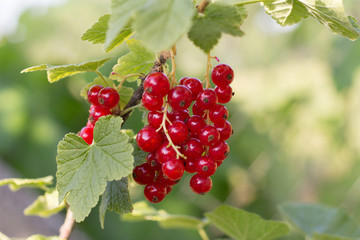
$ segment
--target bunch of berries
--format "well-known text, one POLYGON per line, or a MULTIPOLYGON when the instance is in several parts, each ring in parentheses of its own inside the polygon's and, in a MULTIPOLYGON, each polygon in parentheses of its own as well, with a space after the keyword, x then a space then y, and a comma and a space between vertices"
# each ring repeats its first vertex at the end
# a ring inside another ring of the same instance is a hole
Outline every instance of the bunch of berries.
POLYGON ((232 127, 228 120, 228 108, 218 103, 226 103, 231 100, 233 93, 230 84, 234 78, 233 70, 227 64, 221 64, 214 67, 211 74, 212 81, 216 85, 215 89, 208 88, 204 89, 201 81, 196 78, 185 77, 180 80, 180 84, 171 88, 167 76, 159 72, 149 74, 144 81, 144 92, 142 96, 142 105, 150 111, 148 115, 148 125, 138 132, 136 139, 138 146, 144 151, 149 153, 146 158, 146 162, 136 167, 133 171, 133 178, 138 184, 145 185, 144 195, 151 202, 161 202, 181 178, 185 171, 189 173, 197 173, 190 179, 190 187, 196 194, 204 194, 210 191, 212 187, 211 177, 229 154, 229 147, 226 141, 232 133, 232 127), (189 109, 192 104, 192 114, 190 117, 189 109))
POLYGON ((98 119, 103 116, 110 115, 112 109, 118 105, 120 98, 118 92, 114 88, 108 87, 104 87, 100 85, 94 85, 87 91, 87 98, 89 103, 91 104, 89 112, 89 118, 86 126, 82 128, 80 132, 79 131, 79 136, 83 138, 89 145, 93 143, 93 132, 95 124, 98 119))

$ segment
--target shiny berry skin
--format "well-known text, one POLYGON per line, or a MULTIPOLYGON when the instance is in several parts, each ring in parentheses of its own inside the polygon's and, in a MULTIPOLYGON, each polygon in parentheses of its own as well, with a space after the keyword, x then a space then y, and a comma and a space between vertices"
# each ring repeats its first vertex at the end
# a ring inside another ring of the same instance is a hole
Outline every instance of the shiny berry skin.
POLYGON ((135 167, 133 171, 133 178, 137 184, 144 185, 152 183, 154 179, 155 175, 155 173, 152 167, 146 163, 144 163, 140 165, 135 167))
POLYGON ((90 122, 92 121, 88 120, 86 126, 87 127, 89 127, 94 128, 94 124, 90 122))
POLYGON ((190 77, 184 77, 180 79, 179 82, 180 85, 183 85, 184 81, 190 77))
POLYGON ((185 156, 189 158, 196 159, 202 155, 204 151, 204 147, 203 146, 199 140, 195 138, 192 138, 188 140, 182 145, 182 152, 185 156))
POLYGON ((146 158, 146 160, 147 164, 153 167, 155 167, 157 164, 158 163, 156 157, 156 152, 152 152, 148 154, 146 158))
POLYGON ((232 69, 229 65, 225 64, 219 64, 213 68, 211 75, 211 78, 214 84, 218 86, 221 86, 228 85, 232 82, 234 77, 234 73, 232 69))
POLYGON ((228 118, 229 113, 226 107, 222 105, 217 105, 209 111, 209 115, 210 119, 214 124, 218 124, 220 125, 225 123, 228 118))
POLYGON ((196 163, 196 171, 201 175, 207 177, 211 176, 215 173, 217 168, 217 164, 213 159, 208 156, 203 156, 199 158, 196 163))
POLYGON ((168 178, 168 177, 164 175, 162 169, 160 169, 159 175, 157 179, 157 182, 163 185, 168 185, 172 186, 177 184, 178 182, 179 184, 180 179, 176 180, 172 180, 168 178))
POLYGON ((193 104, 192 109, 193 115, 197 115, 203 118, 207 118, 206 117, 205 109, 201 108, 198 103, 197 101, 193 104))
POLYGON ((116 106, 119 102, 120 98, 118 93, 114 88, 108 87, 104 87, 106 88, 101 89, 99 93, 98 94, 98 101, 100 105, 106 108, 108 108, 110 109, 116 106))
POLYGON ((166 186, 158 183, 147 184, 144 190, 144 195, 148 201, 152 202, 153 203, 157 203, 161 201, 165 198, 167 192, 166 190, 166 186))
POLYGON ((210 191, 212 187, 212 181, 210 177, 201 176, 200 174, 196 174, 191 178, 190 182, 190 186, 193 192, 198 194, 202 194, 203 195, 210 191))
POLYGON ((186 172, 191 173, 195 173, 196 171, 197 159, 193 159, 189 158, 185 161, 184 167, 186 172))
POLYGON ((91 111, 89 115, 89 121, 94 124, 97 122, 100 117, 110 115, 111 113, 109 109, 101 106, 95 106, 91 111))
POLYGON ((161 112, 155 111, 151 111, 150 113, 149 111, 147 118, 149 126, 150 125, 156 129, 157 129, 161 126, 163 119, 163 115, 165 115, 161 112))
POLYGON ((87 99, 89 103, 95 105, 95 106, 99 106, 100 105, 98 101, 98 94, 103 87, 104 86, 98 85, 94 85, 90 87, 87 93, 87 99))
POLYGON ((208 125, 209 126, 205 126, 199 133, 199 137, 198 135, 200 141, 203 145, 210 146, 219 141, 220 137, 220 135, 216 128, 214 126, 208 125))
POLYGON ((149 74, 144 81, 144 92, 146 92, 151 96, 159 98, 162 98, 167 95, 170 89, 170 84, 169 80, 166 75, 160 72, 156 72, 149 74))
POLYGON ((188 119, 187 123, 186 123, 191 133, 195 134, 193 135, 198 135, 201 129, 203 129, 206 125, 206 124, 205 120, 201 117, 197 115, 193 115, 188 119))
POLYGON ((183 83, 183 85, 189 88, 192 93, 192 100, 195 101, 199 93, 203 90, 203 86, 200 80, 196 78, 187 78, 183 83))
POLYGON ((168 101, 172 109, 181 110, 187 109, 190 105, 192 101, 192 93, 189 88, 186 87, 182 85, 180 85, 171 89, 168 94, 168 101))
POLYGON ((139 148, 146 152, 152 152, 156 150, 161 144, 162 140, 160 135, 157 131, 156 133, 156 129, 150 126, 145 126, 144 128, 139 131, 136 137, 137 145, 138 143, 139 148))
POLYGON ((187 139, 188 135, 188 128, 186 124, 184 122, 180 121, 175 121, 167 128, 168 132, 168 133, 172 141, 175 145, 178 145, 182 143, 187 139))
POLYGON ((219 141, 214 144, 214 145, 209 148, 209 157, 210 157, 215 160, 225 160, 228 155, 230 150, 228 144, 224 141, 219 141))
POLYGON ((224 140, 224 141, 228 139, 229 139, 233 132, 232 127, 230 123, 231 122, 226 121, 224 124, 220 125, 214 124, 217 130, 219 131, 220 135, 220 140, 224 140))
POLYGON ((211 109, 216 105, 218 101, 217 96, 214 90, 207 88, 209 89, 204 89, 204 90, 200 92, 197 98, 196 102, 200 108, 207 110, 211 109))
POLYGON ((156 153, 156 157, 158 162, 162 164, 168 160, 169 159, 176 158, 176 151, 172 148, 174 147, 170 146, 168 142, 166 142, 161 145, 161 146, 157 148, 156 153))
POLYGON ((184 172, 184 165, 182 161, 178 159, 174 158, 168 160, 162 164, 162 171, 164 175, 165 176, 172 180, 179 180, 182 176, 184 172))
POLYGON ((142 103, 144 107, 150 111, 160 111, 163 105, 163 98, 156 98, 149 95, 148 93, 144 92, 142 96, 142 103))
POLYGON ((178 120, 185 122, 187 122, 187 121, 190 116, 188 110, 172 110, 169 114, 168 116, 170 121, 172 122, 178 120))
POLYGON ((230 86, 226 85, 224 86, 219 86, 215 87, 214 91, 215 91, 218 98, 218 102, 221 103, 228 103, 231 99, 233 95, 232 88, 230 86))
POLYGON ((92 127, 85 126, 87 127, 83 127, 79 133, 79 135, 87 144, 91 145, 93 141, 93 132, 94 128, 92 127))

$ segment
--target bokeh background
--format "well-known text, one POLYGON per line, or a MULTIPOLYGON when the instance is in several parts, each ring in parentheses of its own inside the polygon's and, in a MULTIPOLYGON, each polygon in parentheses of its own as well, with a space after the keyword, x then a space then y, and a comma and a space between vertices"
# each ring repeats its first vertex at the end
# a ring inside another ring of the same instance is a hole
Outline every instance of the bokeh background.
MULTIPOLYGON (((229 141, 231 153, 213 178, 213 190, 205 196, 198 196, 192 193, 188 185, 190 177, 185 177, 166 199, 155 207, 176 214, 186 214, 199 217, 223 203, 242 208, 257 213, 267 219, 282 219, 277 210, 279 204, 291 201, 314 202, 343 207, 360 220, 360 97, 360 40, 354 42, 333 34, 313 19, 307 19, 292 27, 281 28, 265 13, 259 4, 248 6, 249 16, 242 27, 246 34, 242 39, 224 35, 212 54, 235 69, 235 79, 232 85, 236 93, 228 107, 234 134, 229 141)), ((51 0, 1 0, 0 5, 0 161, 1 165, 0 178, 11 177, 24 177, 33 178, 56 174, 56 145, 67 132, 77 132, 86 124, 89 105, 78 95, 82 88, 96 76, 92 73, 77 75, 53 84, 47 82, 45 72, 20 74, 21 69, 44 63, 56 65, 82 62, 112 56, 113 60, 106 64, 101 70, 104 74, 109 74, 118 57, 128 52, 125 44, 106 55, 101 46, 81 41, 81 34, 102 15, 109 12, 110 1, 51 0)), ((118 215, 108 212, 104 230, 100 230, 98 211, 95 207, 85 222, 76 225, 76 230, 83 232, 82 239, 200 239, 197 232, 189 230, 164 230, 152 222, 131 223, 122 221, 118 215)), ((178 43, 177 77, 192 76, 203 78, 207 57, 184 36, 178 43)), ((24 237, 31 234, 44 233, 55 235, 64 215, 60 215, 49 230, 30 228, 26 231, 19 231, 28 223, 15 221, 9 224, 13 214, 5 215, 0 213, 0 231, 12 237, 24 237)), ((344 0, 346 12, 360 20, 360 0, 344 0)), ((136 131, 142 127, 141 113, 135 112, 125 126, 136 131)), ((16 203, 21 196, 12 192, 7 199, 0 199, 3 209, 16 203)), ((132 201, 143 200, 142 188, 131 185, 132 201)), ((214 228, 208 226, 207 230, 211 238, 223 236, 214 228)), ((30 192, 26 201, 28 205, 36 198, 37 192, 30 192)), ((303 239, 300 235, 294 232, 283 239, 303 239)), ((37 218, 21 216, 25 221, 37 218)))

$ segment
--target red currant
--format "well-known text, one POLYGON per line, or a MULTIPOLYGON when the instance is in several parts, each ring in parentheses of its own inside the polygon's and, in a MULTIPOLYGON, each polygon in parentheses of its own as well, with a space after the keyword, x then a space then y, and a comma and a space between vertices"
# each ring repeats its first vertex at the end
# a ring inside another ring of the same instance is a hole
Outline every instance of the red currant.
POLYGON ((219 86, 215 87, 214 91, 215 91, 218 98, 218 102, 221 103, 228 103, 231 99, 233 95, 232 88, 228 85, 224 85, 226 86, 219 86))
POLYGON ((184 121, 182 122, 187 122, 188 118, 189 118, 189 114, 188 110, 174 110, 169 113, 169 119, 172 123, 173 122, 177 120, 184 121))
POLYGON ((188 108, 190 105, 192 101, 192 93, 189 88, 186 87, 182 85, 180 85, 173 88, 169 91, 168 97, 168 101, 170 105, 173 109, 179 110, 183 110, 188 108))
POLYGON ((187 139, 188 135, 188 128, 186 124, 184 122, 180 121, 175 121, 167 128, 168 132, 169 135, 172 141, 175 145, 178 145, 182 143, 187 139))
POLYGON ((197 159, 193 159, 189 158, 185 161, 184 168, 185 166, 185 171, 189 173, 195 173, 196 171, 196 169, 197 159))
POLYGON ((152 183, 154 179, 155 173, 152 167, 146 163, 144 163, 140 165, 135 167, 133 171, 133 178, 137 184, 144 185, 152 183))
POLYGON ((99 106, 100 105, 98 101, 98 94, 103 87, 104 86, 98 85, 94 85, 90 87, 87 93, 87 98, 89 103, 95 105, 95 106, 99 106))
POLYGON ((210 191, 212 187, 212 181, 210 177, 206 177, 199 174, 195 174, 191 179, 190 182, 190 186, 193 192, 198 194, 202 194, 203 195, 210 191))
POLYGON ((167 95, 170 89, 170 84, 169 80, 166 75, 160 72, 154 72, 156 73, 152 73, 147 76, 144 82, 144 91, 148 93, 151 96, 159 98, 162 98, 167 95))
POLYGON ((199 93, 199 94, 196 101, 200 108, 207 110, 212 109, 216 105, 218 101, 217 96, 214 90, 207 88, 209 89, 205 89, 199 93))
POLYGON ((155 167, 158 162, 156 158, 156 152, 152 152, 148 154, 146 158, 146 162, 149 163, 147 164, 153 167, 155 167))
POLYGON ((169 159, 176 158, 176 151, 172 148, 174 147, 170 146, 168 142, 164 142, 158 149, 157 147, 156 153, 156 157, 158 162, 162 164, 163 163, 167 161, 169 159))
POLYGON ((184 81, 190 77, 184 77, 180 79, 179 82, 180 85, 183 85, 184 81))
POLYGON ((161 112, 156 111, 152 111, 150 112, 149 112, 147 117, 149 125, 150 125, 156 129, 160 128, 161 125, 163 120, 163 115, 165 115, 161 112))
POLYGON ((150 111, 157 111, 161 110, 161 109, 163 105, 163 98, 158 98, 150 96, 148 93, 144 92, 142 96, 142 103, 144 107, 150 111))
POLYGON ((156 150, 160 145, 162 140, 160 135, 156 130, 156 129, 150 126, 147 126, 145 127, 139 131, 136 137, 137 145, 138 143, 139 148, 146 152, 152 152, 156 150))
POLYGON ((165 197, 167 192, 166 191, 166 186, 163 185, 158 183, 147 184, 144 190, 144 194, 147 200, 153 203, 156 203, 162 201, 165 197))
POLYGON ((214 124, 218 124, 220 125, 225 123, 228 118, 229 113, 226 107, 222 105, 217 105, 209 111, 209 115, 210 119, 214 124))
POLYGON ((91 111, 89 115, 89 121, 93 124, 95 124, 98 120, 99 118, 103 116, 110 115, 111 113, 109 109, 101 106, 95 106, 91 111))
POLYGON ((211 176, 216 172, 217 166, 216 162, 208 156, 203 156, 199 158, 196 163, 196 171, 201 175, 207 177, 211 176))
POLYGON ((192 109, 193 115, 195 115, 199 116, 203 118, 207 118, 206 117, 205 109, 201 108, 198 103, 197 101, 193 104, 192 109))
POLYGON ((183 83, 183 85, 187 87, 191 90, 192 94, 192 100, 195 101, 199 93, 203 90, 203 86, 200 80, 196 78, 187 78, 183 83))
POLYGON ((93 141, 93 132, 94 128, 93 127, 89 127, 87 126, 82 128, 79 134, 79 136, 83 138, 83 139, 87 144, 91 145, 93 141))
POLYGON ((231 124, 230 124, 227 120, 224 124, 220 125, 215 124, 216 129, 219 131, 220 135, 220 140, 224 140, 224 141, 230 138, 230 137, 233 132, 231 124))
POLYGON ((217 160, 224 160, 228 155, 230 150, 228 144, 224 141, 219 141, 214 144, 214 145, 209 148, 209 155, 212 159, 217 160))
POLYGON ((207 146, 211 146, 212 145, 218 141, 219 141, 220 135, 216 128, 213 126, 207 125, 209 126, 205 126, 200 132, 199 135, 199 139, 202 144, 207 146))
POLYGON ((102 89, 101 89, 99 93, 98 94, 98 100, 99 104, 106 108, 108 108, 110 109, 116 106, 119 102, 120 98, 118 92, 114 89, 110 87, 106 87, 102 89))
POLYGON ((182 161, 178 159, 174 158, 168 160, 162 164, 162 171, 165 176, 172 180, 177 180, 181 178, 184 172, 184 165, 182 161))
POLYGON ((182 145, 182 151, 183 153, 186 157, 195 159, 199 157, 203 154, 204 150, 204 148, 200 141, 199 140, 195 138, 191 138, 182 145))
POLYGON ((213 68, 211 75, 212 81, 213 81, 215 85, 220 86, 228 85, 232 82, 234 77, 234 73, 231 67, 226 64, 219 64, 213 68))
MULTIPOLYGON (((89 127, 94 128, 94 127, 93 123, 89 120, 88 119, 86 126, 89 127)), ((92 106, 93 106, 93 105, 92 104, 92 106)))
POLYGON ((195 134, 193 135, 198 135, 201 129, 203 129, 206 125, 206 124, 205 120, 201 117, 197 115, 194 115, 190 117, 187 122, 187 125, 191 133, 195 134))

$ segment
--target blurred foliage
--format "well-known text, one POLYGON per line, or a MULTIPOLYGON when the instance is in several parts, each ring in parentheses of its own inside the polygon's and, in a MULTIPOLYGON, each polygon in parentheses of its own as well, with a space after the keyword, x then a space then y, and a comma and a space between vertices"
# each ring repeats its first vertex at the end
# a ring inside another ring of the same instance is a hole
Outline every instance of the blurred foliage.
MULTIPOLYGON (((233 67, 236 75, 233 85, 236 94, 228 108, 235 133, 229 141, 231 152, 228 158, 213 178, 214 186, 210 194, 199 196, 192 193, 188 186, 190 177, 186 177, 161 204, 151 206, 162 208, 172 214, 186 214, 201 217, 205 211, 211 211, 220 204, 228 204, 254 212, 267 219, 280 217, 276 205, 290 201, 315 202, 344 207, 355 215, 359 215, 360 165, 360 133, 358 126, 360 119, 360 64, 360 41, 353 42, 331 33, 315 21, 308 19, 296 26, 280 28, 258 5, 248 6, 249 16, 242 27, 246 35, 239 40, 225 35, 211 54, 233 67)), ((50 85, 44 73, 33 73, 20 75, 20 71, 28 67, 45 63, 56 65, 82 62, 110 56, 116 56, 100 70, 104 73, 109 74, 118 57, 128 51, 123 45, 113 52, 105 54, 101 47, 80 40, 82 33, 94 23, 102 14, 107 13, 108 6, 101 1, 87 2, 85 12, 83 1, 73 0, 61 6, 49 9, 45 15, 27 11, 21 18, 19 31, 10 37, 0 40, 0 143, 0 158, 10 164, 26 177, 40 177, 56 173, 56 144, 68 132, 77 132, 86 124, 89 106, 79 95, 82 88, 96 76, 91 73, 75 76, 50 85)), ((131 239, 200 239, 195 231, 173 230, 160 230, 155 223, 147 222, 135 223, 121 222, 118 215, 109 213, 105 222, 105 231, 100 228, 97 209, 93 210, 89 218, 79 226, 94 239, 131 239)), ((192 76, 203 78, 207 57, 187 39, 183 37, 178 44, 177 65, 177 77, 192 76)), ((345 0, 345 9, 360 21, 360 1, 345 0)), ((124 126, 138 131, 142 125, 140 112, 135 112, 124 126)), ((132 201, 143 200, 142 188, 130 182, 132 201)), ((214 228, 207 228, 212 237, 224 237, 214 228)), ((297 233, 282 239, 301 239, 297 233)))

